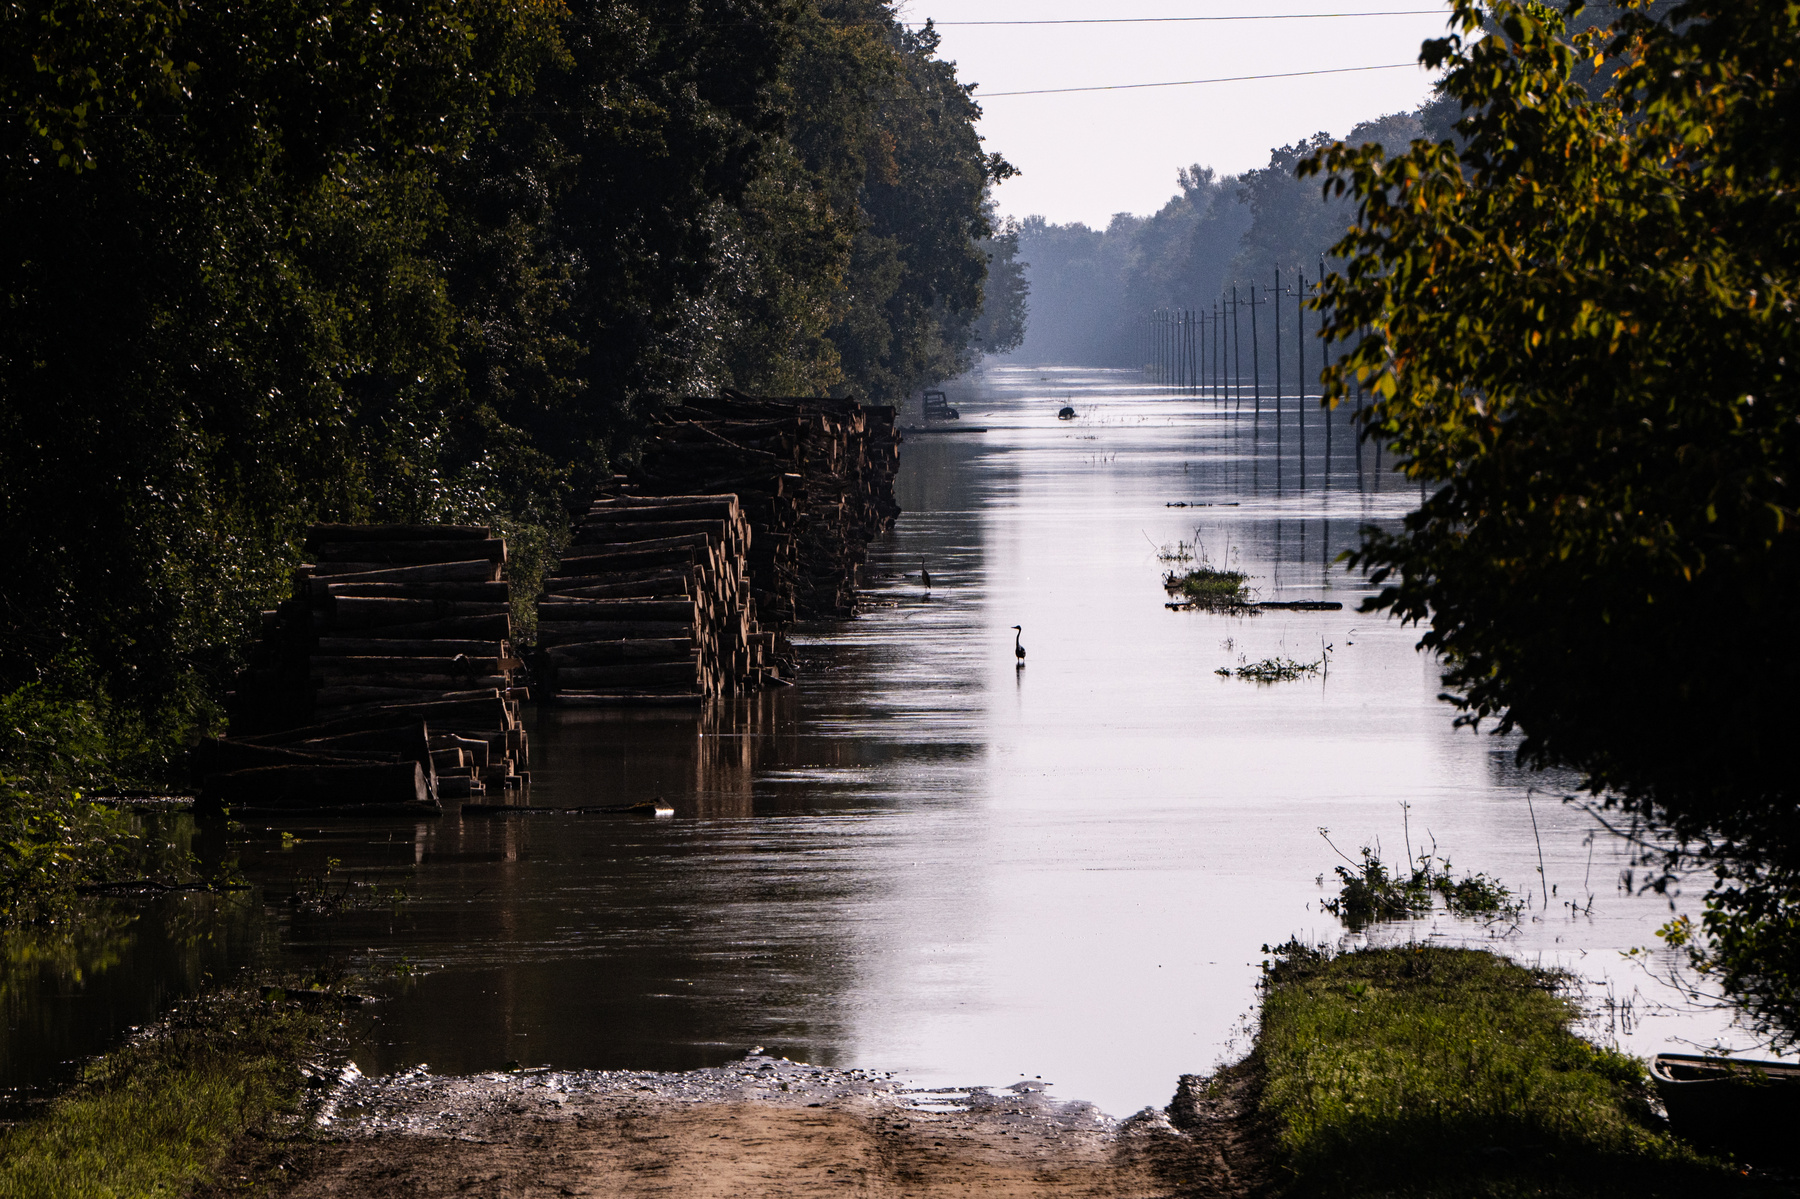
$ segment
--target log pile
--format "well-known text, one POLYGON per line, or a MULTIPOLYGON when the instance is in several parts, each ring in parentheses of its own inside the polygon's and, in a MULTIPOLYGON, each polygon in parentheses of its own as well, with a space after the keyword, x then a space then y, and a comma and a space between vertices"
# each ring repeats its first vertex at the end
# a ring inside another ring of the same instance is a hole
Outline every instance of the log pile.
POLYGON ((900 445, 893 407, 863 406, 852 400, 730 397, 690 398, 661 412, 636 469, 614 481, 620 495, 664 497, 701 492, 737 494, 753 533, 749 561, 753 597, 765 623, 778 627, 798 619, 855 616, 868 542, 888 529, 899 512, 893 493, 900 445))
POLYGON ((316 525, 307 533, 306 550, 313 561, 296 572, 294 598, 263 615, 263 632, 227 701, 232 737, 203 744, 194 757, 202 808, 435 808, 441 800, 483 796, 518 787, 527 776, 528 744, 516 708, 525 695, 512 679, 521 662, 513 655, 505 543, 482 526, 316 525))
POLYGON ((538 605, 538 681, 547 698, 571 705, 619 706, 692 704, 773 684, 793 670, 784 639, 759 627, 747 563, 755 540, 735 494, 605 498, 596 502, 576 530, 538 605))

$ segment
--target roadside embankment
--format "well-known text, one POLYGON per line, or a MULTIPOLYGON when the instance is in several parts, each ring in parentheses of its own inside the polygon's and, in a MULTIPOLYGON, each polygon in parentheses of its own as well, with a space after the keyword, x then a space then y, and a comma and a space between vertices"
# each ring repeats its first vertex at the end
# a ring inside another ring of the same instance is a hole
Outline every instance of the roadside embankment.
POLYGON ((1652 1105, 1642 1062, 1578 1038, 1571 1028, 1580 1015, 1567 978, 1481 951, 1410 945, 1328 956, 1289 944, 1266 978, 1258 1039, 1248 1065, 1261 1080, 1258 1108, 1269 1129, 1276 1180, 1288 1195, 1419 1197, 1681 1195, 1788 1192, 1774 1180, 1746 1176, 1700 1156, 1664 1131, 1652 1105))
POLYGON ((0 1199, 112 1199, 129 1196, 181 1196, 221 1178, 228 1160, 247 1151, 250 1141, 278 1134, 284 1117, 298 1116, 306 1088, 303 1064, 317 1055, 336 1018, 325 1010, 235 989, 187 1001, 121 1048, 94 1061, 74 1087, 31 1118, 0 1131, 0 1199))
POLYGON ((882 1073, 829 1069, 756 1054, 720 1067, 683 1072, 529 1070, 443 1077, 422 1068, 380 1078, 306 1070, 334 1018, 239 992, 196 1003, 92 1068, 82 1083, 38 1118, 0 1135, 0 1196, 259 1195, 298 1199, 398 1196, 780 1197, 826 1196, 1135 1199, 1404 1196, 1408 1199, 1794 1194, 1786 1180, 1698 1156, 1661 1127, 1638 1061, 1584 1041, 1571 1030, 1579 1014, 1566 978, 1477 951, 1411 945, 1330 956, 1286 945, 1265 977, 1258 1042, 1245 1060, 1205 1078, 1183 1075, 1171 1104, 1115 1122, 1084 1102, 1056 1100, 1036 1081, 1005 1089, 915 1090, 882 1073))

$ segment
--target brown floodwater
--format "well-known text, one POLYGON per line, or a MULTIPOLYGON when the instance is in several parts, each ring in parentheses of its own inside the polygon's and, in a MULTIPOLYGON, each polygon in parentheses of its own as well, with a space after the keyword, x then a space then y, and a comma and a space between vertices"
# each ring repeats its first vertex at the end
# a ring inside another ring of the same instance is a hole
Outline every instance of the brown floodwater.
POLYGON ((919 1087, 1044 1081, 1117 1115, 1167 1100, 1180 1073, 1203 1071, 1242 1049, 1264 944, 1345 936, 1320 905, 1343 853, 1375 845, 1392 861, 1427 846, 1535 897, 1514 930, 1439 917, 1375 932, 1490 944, 1526 959, 1565 964, 1592 981, 1596 1034, 1639 1052, 1730 1034, 1718 1016, 1672 1010, 1670 993, 1620 951, 1652 944, 1669 902, 1621 888, 1628 855, 1561 795, 1569 780, 1521 775, 1506 742, 1456 729, 1415 631, 1354 610, 1371 589, 1336 560, 1366 524, 1394 525, 1419 497, 1335 424, 1328 481, 1324 426, 1309 411, 1303 488, 1296 415, 1161 394, 1124 373, 995 365, 950 390, 968 433, 908 437, 898 485, 904 516, 870 551, 868 611, 859 619, 800 629, 801 685, 703 713, 539 711, 532 715, 531 802, 543 808, 666 799, 673 819, 561 815, 253 825, 230 851, 257 889, 248 900, 189 900, 183 941, 166 914, 142 913, 103 968, 9 967, 5 1084, 40 1087, 184 990, 249 964, 356 971, 382 1000, 359 1014, 352 1056, 367 1074, 425 1063, 442 1074, 520 1065, 668 1070, 721 1064, 755 1048, 822 1065, 885 1070, 919 1087), (1343 611, 1271 611, 1251 618, 1165 610, 1163 552, 1179 544, 1249 575, 1262 599, 1338 599, 1343 611), (1274 656, 1308 663, 1329 654, 1319 675, 1264 685, 1214 673, 1274 656), (1029 657, 1015 665, 1015 624, 1029 657))

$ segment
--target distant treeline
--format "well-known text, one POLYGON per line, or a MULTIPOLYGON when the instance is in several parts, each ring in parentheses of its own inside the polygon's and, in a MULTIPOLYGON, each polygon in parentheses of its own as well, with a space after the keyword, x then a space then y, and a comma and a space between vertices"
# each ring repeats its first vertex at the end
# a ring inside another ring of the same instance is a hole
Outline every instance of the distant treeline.
MULTIPOLYGON (((1244 305, 1238 322, 1248 363, 1251 332, 1248 311, 1252 286, 1258 294, 1275 285, 1278 270, 1283 288, 1291 289, 1300 270, 1309 284, 1318 282, 1321 259, 1333 270, 1329 249, 1342 238, 1355 217, 1354 207, 1343 199, 1323 199, 1320 179, 1297 179, 1295 166, 1338 138, 1324 132, 1272 151, 1266 167, 1226 177, 1198 164, 1177 171, 1180 190, 1152 217, 1117 213, 1104 231, 1081 224, 1054 225, 1036 215, 1018 224, 1017 258, 1023 262, 1030 293, 1030 322, 1017 356, 1024 361, 1112 367, 1143 367, 1142 323, 1157 309, 1212 309, 1235 286, 1244 305)), ((1350 145, 1380 144, 1392 154, 1403 152, 1413 139, 1454 140, 1460 106, 1440 94, 1409 113, 1392 114, 1354 126, 1343 139, 1350 145)), ((1588 2, 1568 25, 1571 31, 1615 24, 1622 10, 1617 2, 1588 2)), ((1589 95, 1598 98, 1612 74, 1612 64, 1581 69, 1589 95)), ((1258 322, 1259 350, 1267 370, 1275 332, 1265 312, 1258 322)), ((1644 11, 1660 21, 1677 0, 1650 0, 1644 11)), ((1282 309, 1283 329, 1293 330, 1291 307, 1282 309)))
POLYGON ((988 186, 1013 171, 974 131, 979 111, 927 29, 908 32, 882 0, 572 0, 324 0, 195 6, 174 0, 27 0, 0 10, 0 515, 13 549, 0 591, 0 692, 39 682, 105 695, 139 711, 203 712, 260 608, 278 599, 303 526, 314 520, 484 521, 541 544, 632 451, 635 433, 663 396, 720 391, 853 395, 881 403, 965 368, 974 352, 1016 344, 1024 313, 1018 279, 1003 279, 983 317, 990 255, 1008 259, 1013 242, 991 226, 988 186))
MULTIPOLYGON (((1158 309, 1203 309, 1208 313, 1235 286, 1246 307, 1240 334, 1247 351, 1251 330, 1247 309, 1253 286, 1259 295, 1277 282, 1290 289, 1299 270, 1316 283, 1321 259, 1343 235, 1355 213, 1343 199, 1322 200, 1320 181, 1295 177, 1297 163, 1337 138, 1323 133, 1272 151, 1268 166, 1236 176, 1221 176, 1200 164, 1178 171, 1179 192, 1151 217, 1117 214, 1103 232, 1080 223, 1054 225, 1035 215, 1020 223, 1018 248, 1030 289, 1030 322, 1017 356, 1027 361, 1113 367, 1143 366, 1141 329, 1146 315, 1158 309)), ((1448 137, 1457 115, 1436 101, 1412 113, 1391 115, 1355 126, 1346 140, 1402 148, 1417 136, 1448 137)), ((1265 311, 1259 322, 1262 355, 1273 352, 1273 328, 1265 311)), ((1292 306, 1282 309, 1283 328, 1293 330, 1292 306)))

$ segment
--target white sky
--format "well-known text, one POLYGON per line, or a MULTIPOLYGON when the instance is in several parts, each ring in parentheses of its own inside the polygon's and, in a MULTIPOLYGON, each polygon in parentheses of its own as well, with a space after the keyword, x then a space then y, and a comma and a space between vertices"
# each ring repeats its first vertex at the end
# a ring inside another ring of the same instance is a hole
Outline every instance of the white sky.
MULTIPOLYGON (((1341 136, 1357 121, 1416 107, 1430 93, 1429 75, 1418 66, 1356 74, 1121 91, 988 98, 992 93, 1027 89, 1169 81, 1416 62, 1421 41, 1444 34, 1448 10, 1430 15, 1301 20, 1057 26, 942 27, 941 57, 957 62, 959 79, 978 82, 987 150, 998 150, 1023 173, 995 190, 1002 215, 1040 214, 1059 224, 1077 220, 1102 228, 1115 212, 1151 213, 1177 191, 1176 169, 1197 162, 1227 173, 1266 165, 1270 149, 1324 130, 1341 136)), ((1372 12, 1441 9, 1445 0, 909 0, 901 12, 906 21, 955 21, 1372 12)))

